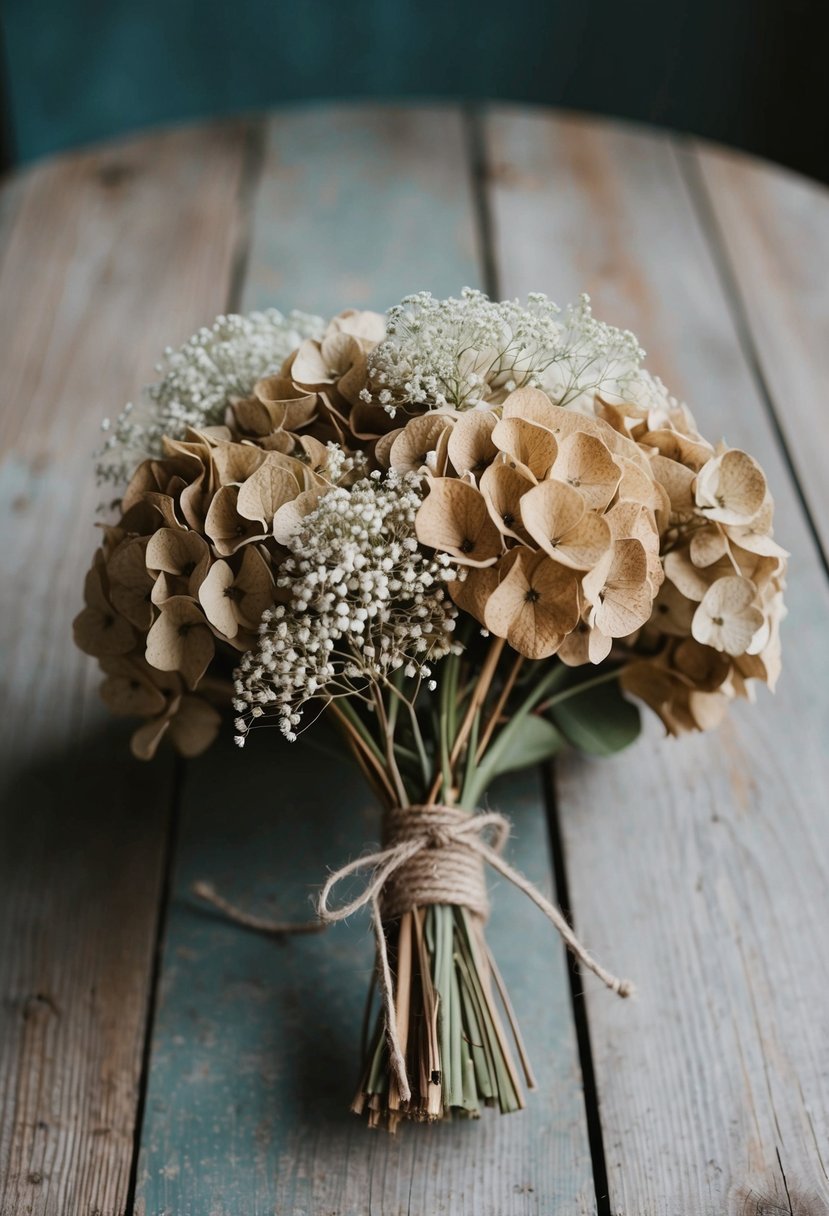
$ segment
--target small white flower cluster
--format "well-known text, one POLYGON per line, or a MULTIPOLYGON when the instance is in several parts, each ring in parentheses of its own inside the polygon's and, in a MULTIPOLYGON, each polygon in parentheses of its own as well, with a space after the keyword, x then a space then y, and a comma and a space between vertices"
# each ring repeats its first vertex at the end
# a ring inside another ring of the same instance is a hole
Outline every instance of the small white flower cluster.
POLYGON ((235 676, 236 742, 241 746, 252 723, 270 709, 278 715, 283 735, 294 741, 304 705, 316 697, 326 703, 340 696, 357 695, 368 701, 371 684, 382 684, 401 668, 409 679, 427 679, 434 688, 430 664, 450 652, 457 611, 444 584, 458 576, 446 554, 428 555, 417 543, 414 520, 423 496, 417 475, 392 471, 384 475, 376 471, 350 488, 334 487, 292 536, 277 585, 286 592, 287 601, 264 613, 258 646, 244 655, 235 676))
POLYGON ((196 429, 224 423, 225 409, 231 400, 248 396, 258 380, 278 371, 283 361, 305 338, 319 338, 326 329, 323 319, 293 310, 287 317, 276 309, 244 315, 220 315, 211 327, 203 327, 179 349, 166 348, 163 361, 156 369, 162 378, 145 390, 145 400, 138 405, 128 404, 118 418, 102 423, 107 437, 97 456, 96 472, 100 483, 120 483, 130 476, 139 460, 162 455, 162 437, 182 438, 189 426, 196 429))
POLYGON ((635 335, 595 320, 587 294, 563 312, 541 292, 528 295, 526 305, 517 300, 495 302, 479 291, 466 288, 459 298, 437 300, 427 291, 408 297, 388 312, 387 337, 369 355, 369 386, 362 394, 364 400, 379 402, 393 415, 398 407, 409 405, 461 410, 498 402, 511 391, 526 385, 545 389, 557 405, 581 405, 580 399, 603 387, 618 394, 631 377, 636 377, 643 354, 635 335))

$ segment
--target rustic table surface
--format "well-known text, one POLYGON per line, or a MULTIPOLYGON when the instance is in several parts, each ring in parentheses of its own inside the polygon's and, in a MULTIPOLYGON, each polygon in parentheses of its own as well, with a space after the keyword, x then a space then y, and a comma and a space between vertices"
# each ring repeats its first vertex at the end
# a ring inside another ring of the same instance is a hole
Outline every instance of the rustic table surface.
POLYGON ((829 208, 826 191, 771 166, 682 139, 536 109, 313 108, 161 132, 44 162, 13 176, 0 194, 0 501, 6 526, 0 583, 3 678, 0 870, 0 1212, 5 1216, 366 1216, 570 1216, 812 1216, 829 1211, 829 689, 825 544, 829 539, 826 403, 829 378, 829 208), (470 284, 504 297, 541 289, 562 302, 587 288, 601 316, 639 333, 655 370, 690 402, 705 431, 757 454, 777 499, 777 533, 792 553, 784 674, 777 696, 735 710, 716 735, 664 743, 654 721, 633 749, 610 761, 567 760, 493 791, 516 824, 512 858, 569 907, 583 939, 618 972, 636 977, 638 999, 622 1003, 569 969, 556 936, 526 900, 496 883, 491 940, 512 991, 541 1083, 523 1114, 449 1126, 405 1126, 396 1139, 368 1131, 347 1111, 372 950, 364 922, 281 945, 235 928, 196 906, 189 889, 205 875, 247 907, 303 915, 320 875, 377 836, 376 812, 355 779, 297 752, 221 744, 198 763, 138 765, 98 701, 96 665, 74 650, 69 635, 93 541, 94 488, 90 460, 100 422, 151 379, 159 353, 223 311, 273 305, 331 313, 347 304, 382 309, 414 289, 453 294, 470 284))

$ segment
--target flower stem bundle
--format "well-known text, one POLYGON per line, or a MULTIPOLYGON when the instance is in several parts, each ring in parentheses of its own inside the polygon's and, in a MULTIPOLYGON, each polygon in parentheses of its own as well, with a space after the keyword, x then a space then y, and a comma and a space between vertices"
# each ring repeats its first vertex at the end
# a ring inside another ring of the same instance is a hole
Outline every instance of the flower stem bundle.
POLYGON ((634 741, 640 719, 633 697, 654 709, 672 736, 717 725, 733 700, 752 696, 757 680, 773 687, 779 672, 786 556, 772 533, 773 504, 763 472, 749 454, 703 438, 688 411, 643 366, 638 340, 593 318, 587 298, 562 313, 544 296, 498 303, 469 290, 456 300, 414 295, 384 316, 348 310, 331 320, 272 312, 220 319, 167 358, 162 380, 109 427, 98 474, 120 494, 85 582, 85 605, 75 622, 75 640, 103 669, 102 696, 114 712, 139 718, 132 750, 149 759, 165 736, 187 757, 205 750, 221 726, 220 708, 232 704, 240 746, 262 725, 277 724, 281 747, 325 717, 373 790, 383 811, 381 846, 330 874, 318 908, 325 924, 368 909, 377 941, 377 993, 353 1108, 375 1126, 519 1110, 533 1079, 510 1000, 486 942, 487 872, 493 869, 535 903, 586 968, 620 996, 631 990, 585 951, 558 909, 508 863, 508 821, 484 804, 489 785, 501 774, 545 761, 566 745, 605 755, 634 741))

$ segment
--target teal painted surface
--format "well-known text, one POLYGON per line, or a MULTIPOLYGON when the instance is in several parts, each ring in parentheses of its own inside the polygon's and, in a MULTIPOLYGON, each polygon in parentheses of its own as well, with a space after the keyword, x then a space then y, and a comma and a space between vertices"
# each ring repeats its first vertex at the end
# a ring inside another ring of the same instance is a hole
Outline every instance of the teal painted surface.
MULTIPOLYGON (((507 1212, 573 1214, 592 1211, 592 1183, 563 954, 554 930, 528 900, 502 881, 491 882, 493 912, 487 934, 509 987, 540 1082, 525 1111, 505 1118, 489 1111, 479 1123, 404 1127, 396 1139, 369 1130, 347 1110, 358 1080, 360 1027, 374 957, 369 926, 362 916, 318 936, 276 942, 238 928, 198 906, 189 893, 192 883, 208 875, 228 897, 261 913, 305 919, 311 911, 309 897, 328 871, 378 840, 379 817, 358 773, 301 745, 289 746, 275 732, 255 734, 242 755, 227 740, 191 770, 183 793, 185 806, 163 964, 163 982, 152 1042, 152 1060, 138 1175, 138 1208, 144 1216, 256 1216, 260 1213, 351 1216, 410 1211, 424 1216, 441 1211, 497 1216, 507 1212)), ((511 815, 516 826, 508 857, 549 895, 550 867, 538 777, 529 772, 494 789, 492 803, 511 815)))
POLYGON ((464 128, 456 110, 426 107, 417 109, 348 106, 276 115, 268 123, 265 138, 263 174, 256 193, 248 258, 249 272, 242 299, 245 310, 275 305, 332 315, 346 306, 384 310, 407 294, 425 288, 440 296, 456 294, 466 285, 479 285, 479 258, 464 128))
POLYGON ((613 0, 521 0, 507 5, 491 0, 458 0, 450 5, 434 0, 239 0, 231 5, 218 0, 78 0, 70 5, 57 0, 6 0, 4 22, 14 143, 22 159, 151 124, 312 99, 431 97, 507 99, 565 106, 659 123, 747 147, 826 177, 829 162, 829 113, 823 81, 823 5, 814 0, 785 5, 748 0, 617 3, 613 0))

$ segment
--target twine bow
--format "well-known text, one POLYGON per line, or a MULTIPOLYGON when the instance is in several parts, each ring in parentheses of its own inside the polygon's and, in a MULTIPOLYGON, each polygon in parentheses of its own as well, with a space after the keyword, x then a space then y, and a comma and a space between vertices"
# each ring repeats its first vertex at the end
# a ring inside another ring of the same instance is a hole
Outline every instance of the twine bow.
POLYGON ((330 875, 320 895, 317 910, 322 924, 336 923, 369 905, 375 937, 390 1063, 403 1102, 411 1098, 404 1056, 398 1036, 394 989, 382 916, 391 919, 414 907, 430 904, 458 904, 485 918, 488 909, 482 863, 486 863, 529 897, 551 921, 574 956, 609 988, 623 998, 632 994, 632 984, 611 974, 583 947, 563 915, 529 880, 500 856, 510 832, 510 823, 502 814, 491 811, 470 814, 457 808, 441 806, 415 806, 391 812, 388 818, 388 844, 382 849, 352 861, 330 875), (359 893, 347 903, 332 907, 330 900, 337 885, 366 869, 371 872, 359 893))

